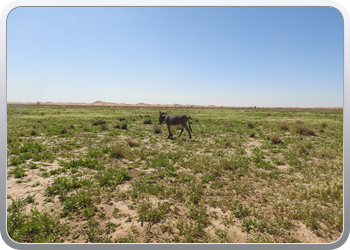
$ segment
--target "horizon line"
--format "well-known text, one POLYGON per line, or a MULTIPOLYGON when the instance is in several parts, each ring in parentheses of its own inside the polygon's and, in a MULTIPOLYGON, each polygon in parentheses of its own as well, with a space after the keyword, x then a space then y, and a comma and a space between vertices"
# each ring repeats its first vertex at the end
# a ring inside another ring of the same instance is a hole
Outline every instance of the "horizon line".
POLYGON ((295 109, 299 109, 297 108, 304 109, 343 109, 343 107, 335 106, 319 107, 321 106, 307 107, 303 107, 293 106, 295 107, 287 106, 255 106, 257 105, 251 106, 239 106, 217 105, 210 105, 188 104, 181 104, 177 103, 169 104, 156 104, 142 103, 144 102, 134 104, 124 103, 118 103, 101 101, 89 102, 54 102, 48 101, 44 102, 40 101, 30 102, 21 102, 11 101, 6 103, 9 105, 31 105, 54 106, 108 106, 112 107, 114 106, 125 107, 129 106, 130 107, 159 107, 184 107, 191 108, 189 107, 200 108, 280 108, 287 109, 285 108, 295 109))

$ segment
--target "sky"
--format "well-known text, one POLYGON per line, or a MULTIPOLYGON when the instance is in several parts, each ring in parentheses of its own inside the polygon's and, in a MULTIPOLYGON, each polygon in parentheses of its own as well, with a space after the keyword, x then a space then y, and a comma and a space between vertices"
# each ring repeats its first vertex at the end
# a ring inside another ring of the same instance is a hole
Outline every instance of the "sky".
POLYGON ((87 102, 102 101, 120 103, 181 104, 274 107, 343 107, 343 20, 340 11, 329 7, 20 7, 10 12, 7 21, 7 102, 87 102))

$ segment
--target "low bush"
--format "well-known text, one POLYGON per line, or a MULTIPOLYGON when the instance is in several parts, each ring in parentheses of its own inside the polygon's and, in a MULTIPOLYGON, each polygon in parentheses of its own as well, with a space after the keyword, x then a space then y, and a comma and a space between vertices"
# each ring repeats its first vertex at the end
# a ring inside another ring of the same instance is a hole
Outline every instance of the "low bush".
POLYGON ((289 126, 288 123, 284 122, 279 124, 276 126, 279 130, 289 131, 287 130, 289 130, 289 126))
POLYGON ((127 128, 127 124, 126 123, 122 123, 121 125, 121 129, 122 129, 126 130, 127 128))
POLYGON ((143 123, 144 124, 152 124, 152 120, 148 118, 144 120, 143 123))
POLYGON ((106 124, 106 121, 102 120, 99 120, 95 122, 92 124, 94 126, 106 124))
POLYGON ((124 155, 124 151, 122 147, 120 146, 116 146, 110 150, 110 157, 113 158, 119 159, 123 158, 125 154, 124 155))
POLYGON ((281 140, 279 135, 275 133, 271 135, 270 136, 270 141, 275 144, 281 144, 282 142, 282 140, 281 140))
POLYGON ((160 126, 156 126, 158 125, 154 126, 153 131, 155 134, 160 134, 161 133, 161 129, 160 126))
POLYGON ((294 128, 296 133, 302 135, 313 135, 313 136, 315 135, 315 131, 314 130, 309 128, 303 124, 299 123, 297 123, 294 128))

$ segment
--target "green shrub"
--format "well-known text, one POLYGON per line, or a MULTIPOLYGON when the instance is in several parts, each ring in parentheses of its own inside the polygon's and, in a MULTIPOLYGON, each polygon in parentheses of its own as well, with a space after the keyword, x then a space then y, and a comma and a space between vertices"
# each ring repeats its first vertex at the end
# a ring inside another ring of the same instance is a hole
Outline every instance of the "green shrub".
POLYGON ((144 124, 152 124, 152 123, 151 119, 148 118, 144 120, 143 123, 144 124))
POLYGON ((129 171, 116 169, 112 167, 111 167, 99 172, 96 176, 96 177, 101 187, 102 186, 115 186, 123 183, 131 179, 131 177, 128 172, 129 171))
POLYGON ((103 165, 98 162, 98 159, 89 157, 88 157, 84 159, 80 158, 76 160, 72 160, 68 162, 63 162, 62 164, 65 170, 66 169, 75 168, 80 166, 88 168, 97 170, 103 168, 103 165))
POLYGON ((155 224, 159 222, 164 219, 166 214, 169 210, 169 204, 165 202, 166 203, 159 203, 158 202, 157 207, 153 207, 151 202, 145 201, 143 201, 139 206, 137 210, 138 210, 139 216, 138 221, 140 221, 143 226, 143 222, 147 222, 151 225, 155 224))
POLYGON ((253 128, 254 126, 255 125, 251 122, 249 121, 245 124, 247 124, 248 128, 253 128))
POLYGON ((99 120, 101 119, 98 120, 91 125, 96 126, 106 124, 106 121, 104 120, 99 120))
POLYGON ((156 125, 155 125, 153 129, 153 132, 156 134, 160 134, 162 132, 160 126, 156 125))
POLYGON ((204 227, 205 227, 210 223, 208 215, 206 212, 206 208, 204 207, 199 207, 194 205, 190 205, 189 207, 189 211, 188 216, 189 218, 195 220, 196 222, 204 227))
POLYGON ((255 132, 250 132, 249 135, 249 137, 255 137, 255 132))
POLYGON ((50 214, 46 211, 40 212, 35 208, 28 213, 26 213, 21 209, 18 211, 11 213, 7 214, 7 229, 8 233, 12 240, 21 243, 57 243, 62 242, 61 240, 62 236, 66 236, 68 234, 69 228, 66 224, 61 224, 59 218, 50 214))
POLYGON ((77 193, 70 196, 64 196, 63 199, 63 203, 62 216, 64 217, 72 213, 79 213, 81 209, 84 209, 88 207, 92 207, 93 198, 93 194, 91 192, 83 191, 78 191, 77 193))
POLYGON ((38 165, 32 162, 30 162, 28 166, 29 169, 37 169, 38 167, 36 166, 38 165))
POLYGON ((101 130, 104 131, 108 130, 109 128, 107 124, 102 124, 101 126, 101 130))
POLYGON ((18 166, 14 168, 15 169, 10 172, 10 173, 14 174, 15 178, 21 178, 25 176, 25 171, 24 167, 20 167, 18 166))

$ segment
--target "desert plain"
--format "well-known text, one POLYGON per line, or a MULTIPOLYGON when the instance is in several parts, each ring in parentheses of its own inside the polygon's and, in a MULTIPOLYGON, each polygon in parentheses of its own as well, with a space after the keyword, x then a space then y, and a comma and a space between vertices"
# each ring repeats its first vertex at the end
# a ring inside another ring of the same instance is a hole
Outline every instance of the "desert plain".
POLYGON ((341 236, 343 229, 343 108, 296 108, 228 107, 185 105, 151 105, 142 103, 134 105, 97 102, 89 104, 83 103, 38 103, 8 103, 7 112, 7 228, 9 236, 16 242, 27 243, 37 242, 56 243, 231 243, 329 243, 335 241, 341 236), (189 116, 193 132, 191 140, 186 131, 178 138, 179 130, 173 126, 174 139, 167 139, 168 133, 166 125, 158 125, 159 111, 175 114, 183 114, 189 116))

